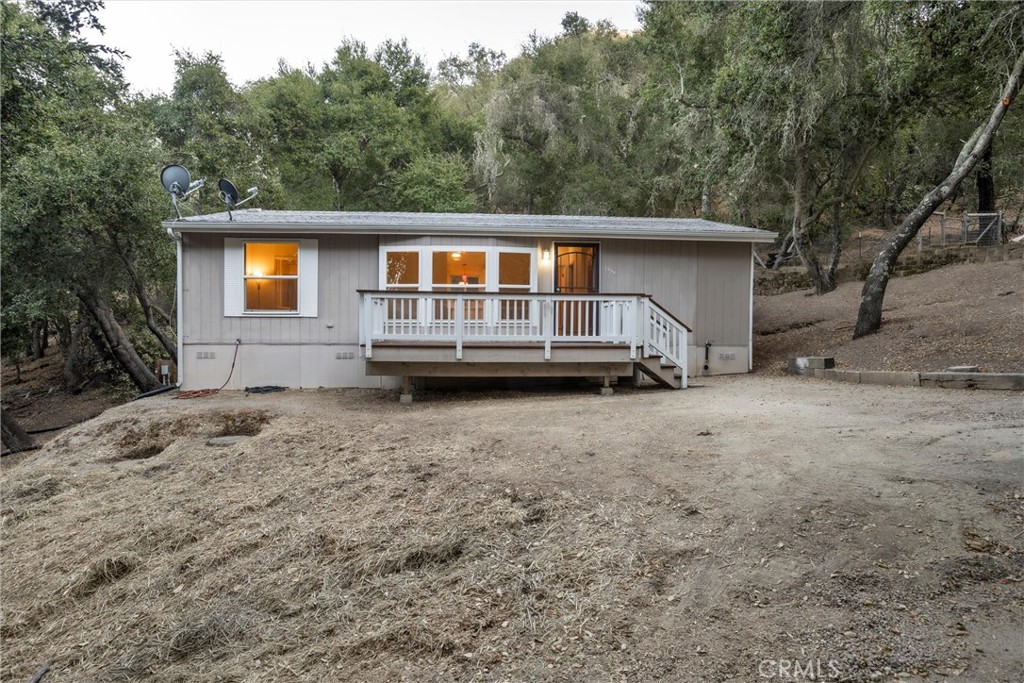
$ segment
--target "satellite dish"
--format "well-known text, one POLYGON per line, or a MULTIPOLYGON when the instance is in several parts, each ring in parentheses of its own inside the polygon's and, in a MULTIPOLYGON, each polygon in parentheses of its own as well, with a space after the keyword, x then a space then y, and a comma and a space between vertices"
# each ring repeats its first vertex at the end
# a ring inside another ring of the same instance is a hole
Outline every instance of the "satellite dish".
POLYGON ((180 198, 183 197, 188 188, 191 183, 191 177, 189 171, 182 166, 176 165, 168 165, 161 171, 161 181, 165 189, 170 193, 180 198))
POLYGON ((205 177, 192 182, 190 172, 181 165, 168 165, 163 168, 160 175, 161 182, 167 192, 171 195, 172 203, 179 220, 181 215, 178 209, 178 201, 187 199, 194 192, 205 185, 205 177))
POLYGON ((229 210, 237 205, 239 197, 238 190, 232 182, 225 178, 220 178, 218 185, 222 199, 228 207, 229 210))
POLYGON ((229 215, 229 220, 233 220, 231 213, 232 209, 239 207, 254 198, 258 193, 258 187, 254 186, 247 190, 247 196, 239 202, 239 193, 237 188, 232 182, 225 178, 221 178, 218 183, 221 198, 226 204, 229 215))

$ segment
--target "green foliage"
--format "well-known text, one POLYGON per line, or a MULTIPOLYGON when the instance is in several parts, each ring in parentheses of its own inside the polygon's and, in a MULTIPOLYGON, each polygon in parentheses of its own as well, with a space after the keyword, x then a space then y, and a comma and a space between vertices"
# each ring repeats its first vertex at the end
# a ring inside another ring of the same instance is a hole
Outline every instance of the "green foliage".
MULTIPOLYGON (((173 248, 157 226, 171 211, 155 175, 162 164, 180 163, 211 184, 191 200, 186 213, 224 210, 213 184, 224 175, 241 187, 260 186, 258 205, 266 208, 639 215, 702 215, 799 234, 809 247, 838 240, 853 225, 894 220, 949 168, 950 159, 991 106, 1005 70, 1020 51, 1024 5, 972 1, 646 2, 641 11, 642 31, 624 36, 609 23, 566 13, 556 38, 533 36, 515 60, 473 42, 465 55, 446 56, 434 74, 404 41, 388 41, 372 52, 354 38, 341 43, 329 63, 295 68, 282 63, 276 74, 239 88, 229 81, 219 54, 175 53, 176 80, 170 95, 145 98, 126 95, 118 50, 84 40, 83 29, 99 29, 100 0, 3 2, 0 89, 3 241, 2 334, 5 354, 22 349, 45 321, 65 323, 78 315, 75 287, 100 289, 143 353, 162 353, 151 338, 132 288, 140 277, 151 301, 168 311, 173 305, 173 248)), ((994 142, 992 172, 1001 206, 1023 201, 1024 127, 1018 107, 1011 110, 994 142)), ((970 180, 957 195, 965 209, 974 201, 970 180)))
POLYGON ((396 194, 395 209, 402 211, 427 212, 471 212, 476 210, 476 196, 467 188, 469 181, 469 170, 465 161, 458 157, 427 154, 414 160, 400 172, 396 180, 396 194))
POLYGON ((622 37, 605 25, 592 29, 571 15, 566 18, 567 33, 552 40, 535 39, 528 53, 507 65, 485 109, 485 127, 478 137, 474 167, 480 183, 487 189, 489 206, 507 211, 541 213, 643 215, 658 211, 661 201, 653 182, 663 157, 658 150, 661 126, 657 118, 658 104, 645 97, 646 66, 639 57, 639 46, 636 38, 622 37))

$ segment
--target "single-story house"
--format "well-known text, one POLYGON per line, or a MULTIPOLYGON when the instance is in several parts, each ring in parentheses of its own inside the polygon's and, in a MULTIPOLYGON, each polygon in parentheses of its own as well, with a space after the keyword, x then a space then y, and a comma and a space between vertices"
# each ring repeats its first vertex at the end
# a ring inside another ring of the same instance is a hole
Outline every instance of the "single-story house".
POLYGON ((407 387, 412 377, 579 376, 610 380, 642 372, 666 386, 685 387, 687 376, 749 372, 752 368, 753 245, 775 240, 774 232, 696 219, 521 215, 291 211, 250 209, 166 221, 162 224, 177 243, 179 382, 183 389, 217 388, 229 379, 227 388, 268 385, 295 387, 407 387))

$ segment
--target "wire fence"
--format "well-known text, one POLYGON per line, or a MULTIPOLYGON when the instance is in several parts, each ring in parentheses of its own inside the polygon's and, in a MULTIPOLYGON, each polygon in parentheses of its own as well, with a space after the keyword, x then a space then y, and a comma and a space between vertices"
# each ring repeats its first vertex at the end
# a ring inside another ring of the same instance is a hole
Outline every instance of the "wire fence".
POLYGON ((933 215, 939 218, 938 225, 933 221, 918 232, 917 240, 918 250, 934 247, 965 245, 990 246, 1002 244, 1005 240, 1005 225, 1001 213, 965 213, 957 215, 948 215, 944 212, 937 212, 933 215))

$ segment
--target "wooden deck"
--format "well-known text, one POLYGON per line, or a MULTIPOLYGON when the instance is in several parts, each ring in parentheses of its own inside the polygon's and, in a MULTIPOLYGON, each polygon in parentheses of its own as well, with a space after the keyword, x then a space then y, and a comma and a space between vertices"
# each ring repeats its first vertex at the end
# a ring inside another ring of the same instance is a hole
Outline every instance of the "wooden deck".
POLYGON ((454 292, 362 291, 361 334, 367 374, 396 376, 507 377, 544 376, 614 377, 632 375, 636 367, 668 386, 685 387, 688 328, 644 294, 610 294, 470 293, 454 292))

